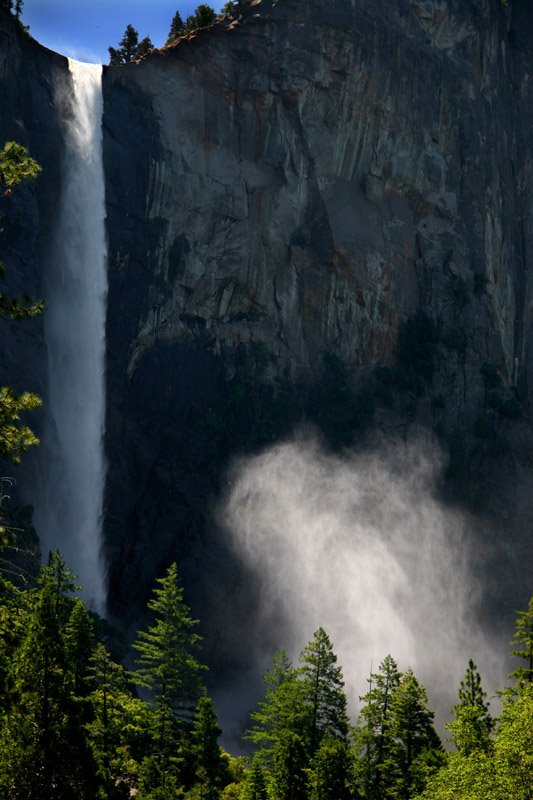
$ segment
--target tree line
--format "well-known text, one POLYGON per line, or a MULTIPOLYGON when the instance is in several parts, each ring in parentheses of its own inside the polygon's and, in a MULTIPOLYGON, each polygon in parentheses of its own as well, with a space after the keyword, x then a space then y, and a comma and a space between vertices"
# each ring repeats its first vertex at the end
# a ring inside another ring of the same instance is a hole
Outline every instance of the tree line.
POLYGON ((411 669, 401 672, 390 654, 370 676, 356 724, 350 724, 343 678, 330 638, 323 628, 318 629, 293 666, 283 649, 274 656, 272 666, 264 676, 264 698, 252 714, 245 738, 253 744, 254 756, 234 758, 218 745, 221 732, 213 703, 204 686, 205 669, 198 657, 199 635, 184 598, 176 563, 158 580, 148 603, 152 623, 139 631, 133 644, 137 665, 128 671, 120 662, 120 645, 108 623, 87 609, 79 596, 75 578, 56 550, 39 573, 35 586, 21 588, 3 575, 0 579, 0 796, 6 800, 95 800, 114 800, 135 796, 141 800, 198 800, 409 800, 529 800, 533 776, 533 743, 530 735, 533 718, 533 597, 527 611, 518 613, 513 651, 522 661, 513 674, 514 685, 502 693, 503 710, 498 721, 491 717, 476 665, 470 659, 448 727, 455 752, 445 752, 434 727, 426 691, 411 669))
MULTIPOLYGON (((200 4, 192 15, 187 16, 184 21, 178 10, 172 19, 168 36, 165 45, 170 45, 193 31, 211 26, 217 19, 221 19, 226 16, 235 17, 247 0, 228 0, 222 8, 218 15, 210 5, 200 4)), ((117 48, 109 47, 110 65, 121 65, 139 59, 155 48, 149 36, 139 39, 139 32, 129 23, 117 48)))

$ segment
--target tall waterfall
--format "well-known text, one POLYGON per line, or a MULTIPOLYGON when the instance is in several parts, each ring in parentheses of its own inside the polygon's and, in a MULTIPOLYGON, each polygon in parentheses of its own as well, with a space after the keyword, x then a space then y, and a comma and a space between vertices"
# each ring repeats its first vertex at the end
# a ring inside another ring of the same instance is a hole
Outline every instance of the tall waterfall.
POLYGON ((45 559, 49 549, 60 548, 68 565, 72 567, 83 585, 85 598, 96 611, 105 609, 105 577, 101 555, 102 541, 101 533, 105 464, 103 445, 105 405, 105 325, 107 288, 104 183, 102 151, 102 66, 68 60, 73 87, 69 97, 60 99, 65 119, 65 154, 62 172, 61 198, 50 260, 46 266, 44 327, 48 358, 48 390, 42 450, 41 485, 35 511, 35 521, 45 559))

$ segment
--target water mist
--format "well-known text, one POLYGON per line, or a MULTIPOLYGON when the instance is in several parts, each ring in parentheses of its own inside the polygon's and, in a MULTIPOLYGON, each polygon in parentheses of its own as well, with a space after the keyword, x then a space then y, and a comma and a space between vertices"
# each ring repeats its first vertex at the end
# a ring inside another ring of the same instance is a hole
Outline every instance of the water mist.
MULTIPOLYGON (((482 590, 476 574, 467 518, 445 507, 436 499, 435 478, 439 468, 439 454, 428 442, 384 447, 374 454, 335 456, 325 453, 315 441, 304 440, 275 446, 264 453, 241 461, 235 468, 225 511, 225 522, 238 555, 255 578, 261 609, 255 628, 267 631, 272 642, 272 629, 279 624, 278 646, 284 646, 294 660, 318 627, 323 626, 330 635, 344 671, 352 711, 356 711, 358 697, 366 692, 368 675, 389 652, 404 670, 410 665, 426 687, 440 723, 448 716, 470 656, 477 660, 486 688, 492 690, 502 685, 507 642, 495 646, 478 624, 482 590)), ((257 653, 258 667, 268 667, 267 653, 257 653)))
POLYGON ((102 66, 76 62, 69 59, 72 87, 68 97, 57 98, 64 111, 65 148, 58 220, 47 270, 45 285, 46 310, 44 323, 48 360, 48 389, 41 464, 42 482, 36 504, 35 520, 45 558, 50 549, 59 548, 84 585, 84 597, 96 610, 103 611, 105 604, 105 584, 101 553, 102 506, 105 472, 103 445, 105 405, 105 324, 107 288, 104 183, 102 152, 102 66))

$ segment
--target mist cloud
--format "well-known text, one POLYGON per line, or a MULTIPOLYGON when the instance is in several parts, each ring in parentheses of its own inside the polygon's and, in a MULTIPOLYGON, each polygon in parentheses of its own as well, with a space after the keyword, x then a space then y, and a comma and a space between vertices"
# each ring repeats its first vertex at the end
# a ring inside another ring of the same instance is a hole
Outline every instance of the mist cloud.
POLYGON ((279 647, 284 646, 294 659, 320 625, 328 631, 343 668, 352 708, 357 705, 357 697, 364 693, 371 664, 375 672, 382 658, 390 652, 404 670, 410 665, 429 691, 431 704, 442 722, 456 700, 458 685, 470 656, 476 659, 487 690, 501 686, 506 648, 495 644, 479 625, 480 609, 483 599, 479 550, 473 547, 472 520, 438 502, 434 485, 441 466, 441 455, 433 443, 424 440, 381 448, 378 453, 335 455, 325 453, 315 439, 306 439, 278 445, 235 466, 224 519, 239 558, 254 575, 261 598, 257 625, 272 637, 271 627, 281 618, 279 647))

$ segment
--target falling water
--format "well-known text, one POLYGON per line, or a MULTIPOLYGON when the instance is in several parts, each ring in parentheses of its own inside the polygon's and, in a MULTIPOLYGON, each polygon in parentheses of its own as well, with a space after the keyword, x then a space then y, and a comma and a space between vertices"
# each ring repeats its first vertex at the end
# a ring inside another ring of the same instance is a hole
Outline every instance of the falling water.
POLYGON ((60 548, 69 566, 73 568, 84 588, 84 596, 96 610, 103 611, 105 604, 105 581, 101 553, 102 510, 105 469, 103 446, 105 404, 105 321, 107 289, 104 184, 102 153, 102 66, 68 60, 73 86, 68 98, 59 98, 65 118, 65 151, 58 218, 45 284, 46 311, 44 324, 48 358, 47 418, 43 435, 42 484, 35 517, 44 556, 49 549, 60 548))

